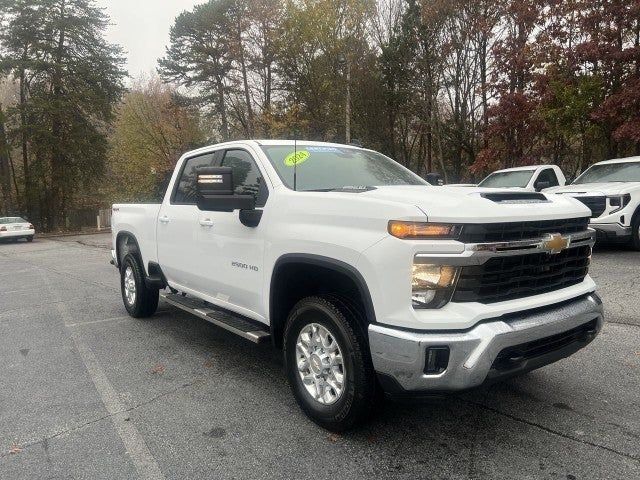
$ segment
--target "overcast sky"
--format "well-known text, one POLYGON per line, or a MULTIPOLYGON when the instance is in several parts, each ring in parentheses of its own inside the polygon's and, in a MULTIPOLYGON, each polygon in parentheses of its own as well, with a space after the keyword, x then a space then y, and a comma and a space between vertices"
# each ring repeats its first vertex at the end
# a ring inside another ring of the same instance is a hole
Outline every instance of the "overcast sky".
POLYGON ((195 5, 207 0, 97 0, 98 6, 105 7, 112 24, 106 32, 106 36, 109 41, 120 45, 125 51, 129 75, 134 78, 143 73, 148 73, 155 70, 157 59, 163 56, 169 39, 169 30, 176 16, 184 10, 189 10, 195 5))

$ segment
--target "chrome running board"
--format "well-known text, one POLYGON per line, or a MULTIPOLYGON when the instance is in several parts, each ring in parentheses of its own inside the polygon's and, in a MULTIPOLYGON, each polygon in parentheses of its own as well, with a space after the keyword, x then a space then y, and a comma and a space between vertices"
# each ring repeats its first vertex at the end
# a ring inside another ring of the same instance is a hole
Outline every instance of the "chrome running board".
POLYGON ((190 297, 163 291, 160 291, 160 297, 170 304, 182 310, 198 317, 255 343, 260 343, 270 340, 270 335, 267 326, 246 318, 218 308, 204 301, 190 297))

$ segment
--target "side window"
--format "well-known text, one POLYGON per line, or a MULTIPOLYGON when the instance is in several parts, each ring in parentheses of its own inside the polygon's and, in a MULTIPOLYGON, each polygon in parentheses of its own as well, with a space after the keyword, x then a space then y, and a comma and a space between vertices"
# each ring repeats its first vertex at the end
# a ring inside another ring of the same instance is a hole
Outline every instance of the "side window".
POLYGON ((265 205, 268 194, 268 190, 264 180, 252 156, 246 150, 227 150, 223 159, 221 166, 231 167, 233 172, 234 189, 234 193, 240 195, 253 195, 256 200, 256 206, 261 207, 265 205))
POLYGON ((551 187, 558 186, 559 182, 556 174, 554 170, 549 168, 542 171, 538 179, 538 182, 549 182, 549 186, 551 187))
POLYGON ((179 204, 196 205, 196 184, 197 168, 209 166, 219 166, 223 153, 222 151, 216 151, 187 159, 184 164, 175 188, 171 202, 173 204, 179 204))

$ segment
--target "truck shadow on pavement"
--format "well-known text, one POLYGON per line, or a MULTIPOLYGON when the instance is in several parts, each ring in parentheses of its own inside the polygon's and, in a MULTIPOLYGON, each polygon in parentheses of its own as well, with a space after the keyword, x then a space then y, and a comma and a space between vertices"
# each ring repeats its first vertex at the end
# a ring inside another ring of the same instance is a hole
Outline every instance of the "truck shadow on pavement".
MULTIPOLYGON (((313 424, 298 408, 289 390, 283 368, 282 354, 269 344, 256 346, 219 328, 163 304, 159 311, 156 325, 144 322, 146 327, 156 329, 180 350, 193 351, 202 365, 198 399, 207 398, 215 407, 211 417, 216 419, 204 425, 200 437, 209 440, 252 437, 248 443, 269 441, 274 455, 280 451, 313 449, 346 462, 363 463, 374 472, 393 472, 399 476, 430 472, 430 478, 597 478, 614 468, 629 472, 639 471, 640 458, 637 446, 638 434, 620 422, 599 419, 598 408, 586 409, 582 393, 577 396, 576 385, 581 384, 574 370, 583 368, 572 360, 565 360, 542 369, 487 387, 426 402, 410 403, 384 400, 369 423, 353 431, 342 434, 333 434, 313 424), (514 468, 523 475, 513 477, 514 468), (576 394, 578 406, 572 406, 576 394)), ((298 464, 287 467, 297 476, 308 467, 298 464)), ((260 458, 268 453, 251 451, 260 458)), ((577 356, 582 359, 589 355, 588 351, 577 356)))

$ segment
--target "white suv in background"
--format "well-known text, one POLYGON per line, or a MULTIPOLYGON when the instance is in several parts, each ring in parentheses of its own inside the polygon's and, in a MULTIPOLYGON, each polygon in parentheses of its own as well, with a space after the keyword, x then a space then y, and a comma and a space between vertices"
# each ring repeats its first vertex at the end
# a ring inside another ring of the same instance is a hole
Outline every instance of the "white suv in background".
POLYGON ((596 230, 598 240, 602 241, 622 243, 630 243, 636 250, 640 250, 640 156, 609 160, 594 164, 579 176, 572 184, 562 187, 546 190, 547 193, 551 193, 569 195, 579 200, 591 209, 592 213, 590 222, 590 226, 596 230))

